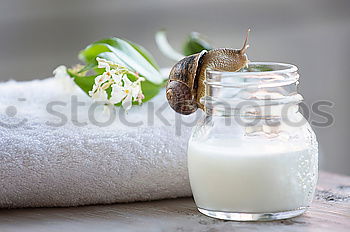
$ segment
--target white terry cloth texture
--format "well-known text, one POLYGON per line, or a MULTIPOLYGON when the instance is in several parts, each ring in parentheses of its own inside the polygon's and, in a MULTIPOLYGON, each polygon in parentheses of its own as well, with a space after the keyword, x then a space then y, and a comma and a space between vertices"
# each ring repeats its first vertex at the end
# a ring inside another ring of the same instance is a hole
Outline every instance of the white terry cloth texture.
POLYGON ((57 78, 50 78, 43 80, 36 80, 28 82, 11 81, 0 84, 0 208, 72 206, 140 201, 190 196, 191 192, 188 179, 186 149, 191 128, 201 113, 187 117, 178 115, 169 107, 166 101, 164 91, 149 102, 139 106, 135 106, 126 114, 118 107, 111 107, 117 111, 113 124, 101 125, 95 122, 105 122, 111 118, 102 105, 94 108, 95 103, 77 87, 72 86, 66 90, 70 83, 63 85, 64 81, 57 78), (133 126, 124 122, 126 120, 133 123, 137 122, 143 125, 133 126), (75 99, 82 103, 78 106, 74 103, 75 99), (88 114, 89 110, 94 112, 94 117, 88 114), (152 112, 157 111, 161 117, 152 112))

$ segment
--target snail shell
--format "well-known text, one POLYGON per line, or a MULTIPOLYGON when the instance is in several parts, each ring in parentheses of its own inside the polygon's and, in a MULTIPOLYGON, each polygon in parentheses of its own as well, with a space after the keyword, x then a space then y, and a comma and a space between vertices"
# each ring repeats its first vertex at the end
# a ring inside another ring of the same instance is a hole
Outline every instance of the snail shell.
POLYGON ((203 61, 203 56, 208 52, 204 50, 201 52, 184 58, 174 65, 170 73, 168 83, 166 89, 166 96, 168 101, 170 105, 176 112, 187 115, 192 113, 196 111, 198 107, 197 100, 196 96, 197 96, 198 81, 197 78, 199 76, 201 68, 200 68, 203 61))
POLYGON ((208 51, 203 50, 202 52, 186 57, 181 60, 174 65, 169 75, 169 78, 166 89, 166 95, 169 105, 178 113, 187 115, 193 113, 199 108, 204 109, 204 106, 200 103, 200 99, 206 94, 206 91, 204 82, 206 78, 206 71, 209 70, 233 72, 237 71, 244 67, 249 62, 245 53, 249 45, 247 46, 248 32, 242 49, 221 48, 208 51))

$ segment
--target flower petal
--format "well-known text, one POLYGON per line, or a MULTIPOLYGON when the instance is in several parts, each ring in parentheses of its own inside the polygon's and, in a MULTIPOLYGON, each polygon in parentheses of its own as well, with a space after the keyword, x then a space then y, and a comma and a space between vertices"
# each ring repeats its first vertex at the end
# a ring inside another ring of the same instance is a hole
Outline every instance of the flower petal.
POLYGON ((107 68, 108 67, 109 69, 109 64, 106 62, 108 61, 99 57, 96 58, 96 59, 98 63, 98 68, 107 68))
POLYGON ((122 78, 124 82, 124 87, 128 88, 129 89, 131 87, 132 83, 127 76, 128 75, 123 75, 123 78, 122 78))
POLYGON ((116 84, 117 84, 121 85, 122 75, 121 74, 117 74, 114 72, 112 72, 112 78, 116 84))
POLYGON ((132 96, 134 99, 135 100, 140 93, 141 91, 141 86, 138 84, 134 85, 133 85, 131 89, 132 96))
POLYGON ((145 98, 143 94, 141 93, 137 96, 136 101, 140 104, 141 104, 143 99, 145 98))
POLYGON ((91 96, 92 97, 94 93, 95 93, 97 89, 97 85, 95 84, 94 84, 92 89, 93 90, 89 91, 89 96, 91 96))
POLYGON ((125 98, 122 103, 122 105, 125 111, 131 110, 130 109, 132 106, 132 96, 130 92, 125 98))
POLYGON ((111 98, 109 99, 110 103, 115 104, 116 104, 122 101, 126 96, 126 94, 124 90, 124 87, 120 86, 121 85, 114 84, 113 86, 112 84, 112 89, 111 98))
POLYGON ((95 85, 100 86, 104 83, 110 79, 110 77, 105 73, 101 75, 100 75, 95 78, 95 85))
POLYGON ((101 89, 102 88, 98 88, 96 92, 92 94, 91 98, 92 97, 95 101, 101 101, 106 102, 108 100, 108 96, 106 91, 101 89))

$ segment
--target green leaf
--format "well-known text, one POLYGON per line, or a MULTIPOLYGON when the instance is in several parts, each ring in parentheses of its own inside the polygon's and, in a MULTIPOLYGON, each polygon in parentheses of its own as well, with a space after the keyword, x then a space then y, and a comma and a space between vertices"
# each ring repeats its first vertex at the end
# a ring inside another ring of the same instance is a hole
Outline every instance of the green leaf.
POLYGON ((196 32, 192 32, 188 37, 183 46, 183 53, 186 57, 187 56, 201 52, 203 50, 212 50, 213 48, 210 44, 210 43, 203 39, 201 35, 200 34, 196 32))
MULTIPOLYGON (((141 88, 145 97, 142 102, 145 102, 151 99, 159 93, 164 84, 164 79, 159 72, 159 68, 151 54, 149 52, 139 45, 133 44, 132 42, 123 40, 118 38, 107 38, 91 44, 79 53, 79 59, 86 63, 83 69, 76 73, 68 70, 68 74, 73 77, 76 84, 87 94, 92 90, 95 80, 94 80, 96 76, 101 74, 106 70, 98 68, 96 58, 99 57, 113 62, 123 66, 145 78, 145 81, 141 82, 141 88), (95 73, 95 75, 89 76, 82 76, 81 74, 85 72, 91 71, 92 69, 95 73)), ((134 81, 138 78, 132 74, 127 74, 130 81, 134 81)), ((106 91, 110 97, 112 87, 109 87, 106 91)), ((120 103, 115 105, 120 107, 120 103)), ((137 104, 135 101, 133 104, 137 104)))
POLYGON ((95 77, 97 76, 80 76, 67 70, 68 74, 73 78, 75 83, 87 94, 91 91, 93 86, 95 82, 95 77))
POLYGON ((120 59, 115 53, 111 52, 102 52, 104 53, 100 53, 97 57, 99 57, 113 62, 121 65, 125 67, 131 68, 127 65, 129 64, 124 63, 123 60, 120 59))
POLYGON ((159 71, 160 69, 153 56, 143 47, 139 45, 132 43, 129 41, 127 42, 142 55, 153 67, 159 71))
POLYGON ((92 87, 94 83, 95 76, 87 76, 83 77, 79 76, 74 78, 74 82, 87 94, 92 90, 92 87))
POLYGON ((155 67, 153 61, 153 64, 149 62, 150 57, 147 52, 145 52, 139 53, 140 47, 136 45, 139 50, 135 49, 135 47, 131 45, 131 43, 121 39, 117 38, 109 38, 96 42, 89 46, 80 53, 79 57, 83 59, 86 63, 97 63, 93 60, 102 52, 111 51, 118 59, 118 63, 132 70, 133 71, 137 72, 151 82, 155 84, 162 84, 163 79, 159 72, 155 67))
POLYGON ((145 97, 142 101, 142 102, 146 102, 148 101, 157 95, 162 88, 162 86, 156 85, 151 82, 147 80, 146 80, 142 82, 141 83, 141 88, 143 93, 145 97))
POLYGON ((97 58, 98 54, 108 51, 109 51, 108 46, 107 48, 104 44, 94 43, 93 43, 80 52, 78 58, 79 56, 79 59, 88 64, 90 64, 92 63, 97 65, 96 56, 97 58))

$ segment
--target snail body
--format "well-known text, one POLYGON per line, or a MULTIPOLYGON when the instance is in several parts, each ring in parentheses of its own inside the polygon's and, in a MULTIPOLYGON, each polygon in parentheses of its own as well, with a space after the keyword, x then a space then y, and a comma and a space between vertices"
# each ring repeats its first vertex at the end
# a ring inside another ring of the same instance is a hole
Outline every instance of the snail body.
POLYGON ((204 82, 206 78, 206 71, 209 70, 233 72, 237 71, 244 67, 249 62, 245 53, 249 45, 247 45, 248 33, 242 49, 222 48, 215 49, 208 51, 204 50, 201 52, 184 58, 175 64, 171 70, 166 89, 166 96, 170 106, 178 113, 187 115, 193 113, 199 108, 203 109, 205 107, 200 103, 200 99, 205 95, 205 86, 204 82))

